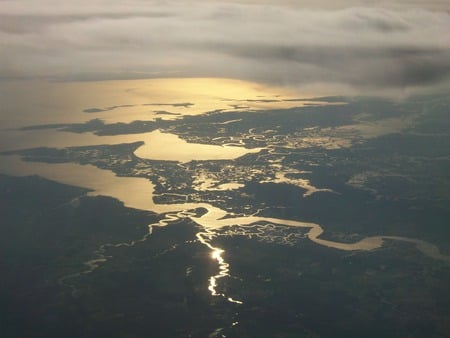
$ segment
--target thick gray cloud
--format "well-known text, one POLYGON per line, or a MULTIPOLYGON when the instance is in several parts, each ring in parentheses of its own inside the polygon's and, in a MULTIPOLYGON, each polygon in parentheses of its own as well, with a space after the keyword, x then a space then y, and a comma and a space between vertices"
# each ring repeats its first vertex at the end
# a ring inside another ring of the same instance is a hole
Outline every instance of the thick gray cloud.
POLYGON ((153 77, 220 76, 288 84, 334 83, 363 88, 392 88, 419 87, 447 83, 450 78, 450 18, 448 1, 404 0, 394 4, 361 0, 331 1, 194 1, 127 1, 115 2, 96 0, 74 2, 47 0, 3 1, 0 16, 0 79, 44 77, 65 80, 87 80, 153 77))

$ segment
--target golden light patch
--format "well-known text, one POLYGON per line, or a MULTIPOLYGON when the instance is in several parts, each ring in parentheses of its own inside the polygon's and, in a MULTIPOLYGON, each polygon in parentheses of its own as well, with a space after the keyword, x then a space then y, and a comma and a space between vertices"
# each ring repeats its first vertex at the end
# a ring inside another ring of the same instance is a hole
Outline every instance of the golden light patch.
POLYGON ((128 123, 136 120, 175 119, 185 115, 196 115, 217 110, 229 110, 236 111, 294 107, 304 105, 304 101, 291 101, 303 97, 291 89, 266 85, 242 80, 217 78, 168 78, 162 79, 127 80, 84 82, 64 82, 18 81, 1 87, 3 96, 11 98, 20 93, 18 100, 8 100, 9 104, 3 107, 4 116, 3 121, 9 126, 27 125, 51 123, 67 123, 82 122, 97 118, 109 123, 121 122, 128 123), (11 112, 14 112, 14 119, 9 118, 11 112))

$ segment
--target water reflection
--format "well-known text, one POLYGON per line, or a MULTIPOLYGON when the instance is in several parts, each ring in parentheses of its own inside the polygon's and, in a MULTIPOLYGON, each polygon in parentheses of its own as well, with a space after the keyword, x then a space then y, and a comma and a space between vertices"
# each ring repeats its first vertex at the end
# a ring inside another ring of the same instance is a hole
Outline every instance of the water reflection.
POLYGON ((141 139, 146 143, 133 153, 138 157, 146 159, 185 162, 196 160, 209 160, 234 159, 249 153, 254 153, 259 152, 261 148, 250 149, 234 146, 223 146, 200 144, 189 143, 181 139, 177 135, 165 133, 158 130, 146 134, 141 139))
POLYGON ((218 274, 211 276, 209 280, 209 284, 208 289, 212 296, 219 296, 224 297, 228 301, 232 303, 239 304, 243 304, 243 302, 232 298, 223 293, 218 292, 218 280, 222 278, 230 276, 229 272, 230 270, 230 266, 223 257, 223 255, 226 252, 222 249, 215 247, 210 243, 214 233, 208 230, 205 232, 201 232, 196 235, 199 241, 203 244, 207 246, 211 251, 211 258, 218 263, 219 270, 218 274))
MULTIPOLYGON (((3 91, 6 84, 2 84, 0 97, 13 93, 22 92, 24 96, 17 100, 8 100, 2 107, 0 119, 4 128, 47 123, 59 123, 84 122, 93 118, 101 118, 107 123, 122 122, 127 123, 135 120, 172 119, 185 115, 193 115, 219 109, 229 110, 283 108, 301 105, 306 102, 291 100, 294 96, 282 89, 258 85, 242 81, 222 79, 162 79, 152 80, 88 83, 42 84, 38 86, 28 83, 10 84, 9 90, 3 91)), ((230 276, 230 264, 225 260, 225 250, 212 244, 218 230, 235 225, 242 228, 254 225, 270 228, 270 224, 274 224, 305 229, 306 237, 317 244, 340 250, 371 250, 381 247, 386 240, 404 241, 413 244, 424 254, 435 259, 450 261, 450 257, 441 253, 435 245, 420 240, 402 237, 386 236, 367 237, 355 243, 343 243, 320 239, 323 229, 319 224, 251 215, 237 216, 206 203, 156 204, 153 199, 154 185, 148 179, 132 177, 118 177, 109 171, 99 169, 90 165, 31 163, 22 161, 18 156, 2 157, 0 172, 12 175, 39 175, 45 178, 63 183, 90 189, 89 196, 107 195, 123 202, 125 206, 163 214, 164 218, 155 224, 150 224, 148 233, 141 239, 127 243, 102 245, 95 253, 95 257, 85 263, 87 270, 65 277, 61 281, 65 283, 71 278, 91 272, 108 259, 104 251, 110 246, 132 246, 152 235, 152 227, 163 226, 181 219, 189 219, 204 228, 197 235, 197 239, 210 250, 212 260, 217 264, 218 272, 210 276, 208 290, 212 296, 222 297, 232 303, 243 304, 240 300, 233 299, 220 290, 220 281, 230 276), (191 211, 202 207, 207 212, 200 216, 191 211)), ((98 136, 91 133, 75 134, 49 130, 19 131, 10 130, 0 132, 0 150, 20 149, 43 146, 60 148, 78 146, 127 143, 141 141, 146 143, 135 151, 136 156, 147 159, 185 162, 196 160, 234 159, 248 153, 261 150, 232 146, 217 146, 188 143, 175 135, 164 133, 158 130, 150 133, 110 136, 98 136)), ((294 184, 306 190, 305 197, 317 192, 330 190, 316 188, 307 179, 298 178, 299 171, 282 172, 281 167, 270 182, 294 184)), ((223 182, 207 176, 197 176, 194 181, 195 189, 201 191, 236 189, 242 186, 239 182, 223 182)), ((334 141, 318 139, 307 140, 290 138, 291 145, 297 147, 304 142, 314 144, 334 141)), ((255 140, 264 138, 250 130, 250 137, 255 140)), ((383 128, 377 125, 372 127, 373 133, 383 128)), ((240 121, 232 119, 222 124, 236 123, 240 121)), ((274 154, 275 148, 268 152, 274 154)))
MULTIPOLYGON (((54 164, 23 162, 18 156, 7 156, 1 163, 0 172, 12 175, 39 175, 45 178, 63 183, 87 188, 93 190, 88 194, 93 196, 104 195, 116 198, 129 207, 165 214, 165 218, 155 224, 149 225, 149 232, 140 241, 144 240, 151 235, 153 226, 165 226, 171 222, 187 218, 201 226, 204 230, 197 234, 197 239, 211 250, 211 258, 217 262, 219 271, 209 278, 209 290, 212 296, 220 296, 225 298, 230 302, 239 304, 243 302, 234 299, 218 291, 220 279, 230 276, 230 267, 224 258, 224 250, 212 245, 212 240, 215 236, 217 230, 232 226, 238 226, 242 227, 257 224, 264 226, 274 224, 307 229, 306 237, 317 244, 336 249, 348 251, 362 250, 369 251, 381 247, 386 240, 403 241, 414 245, 425 255, 435 259, 450 262, 450 256, 442 254, 437 246, 421 240, 397 236, 380 236, 366 237, 354 243, 344 243, 327 240, 319 238, 324 231, 320 224, 252 215, 248 216, 238 216, 206 203, 155 204, 153 200, 154 185, 144 178, 126 177, 117 177, 111 172, 88 165, 68 164, 54 164), (207 212, 199 216, 192 210, 204 208, 207 212)), ((107 259, 104 252, 108 244, 102 246, 96 253, 97 257, 87 262, 88 270, 69 276, 65 280, 81 274, 91 272, 107 259)), ((120 243, 113 246, 133 246, 137 241, 130 243, 120 243)))
MULTIPOLYGON (((307 197, 312 195, 318 192, 334 192, 333 190, 325 188, 318 188, 312 185, 308 179, 298 178, 291 178, 287 176, 294 174, 302 174, 302 171, 294 170, 290 170, 286 171, 280 171, 275 173, 275 179, 269 180, 263 180, 259 183, 274 183, 289 184, 297 186, 305 190, 303 197, 307 197)), ((281 170, 282 166, 278 165, 281 170)))
POLYGON ((107 144, 112 145, 117 144, 139 142, 145 142, 135 152, 135 156, 145 159, 185 162, 196 160, 206 160, 235 159, 246 154, 259 152, 261 148, 248 149, 241 146, 228 146, 210 145, 189 143, 176 135, 156 130, 152 132, 137 134, 133 134, 109 136, 100 136, 90 133, 77 134, 52 130, 17 131, 13 130, 10 131, 2 131, 0 140, 6 139, 4 143, 0 143, 0 151, 3 151, 41 147, 61 148, 72 147, 103 145, 107 144))
POLYGON ((0 112, 0 121, 3 128, 14 128, 38 124, 83 122, 98 117, 108 123, 122 122, 127 123, 138 120, 173 119, 183 115, 195 115, 220 109, 228 110, 285 108, 303 105, 308 102, 298 100, 298 94, 285 88, 232 79, 216 78, 173 78, 169 79, 154 79, 84 82, 60 82, 56 83, 40 81, 0 81, 0 98, 2 105, 0 112), (161 114, 162 109, 171 114, 161 114))

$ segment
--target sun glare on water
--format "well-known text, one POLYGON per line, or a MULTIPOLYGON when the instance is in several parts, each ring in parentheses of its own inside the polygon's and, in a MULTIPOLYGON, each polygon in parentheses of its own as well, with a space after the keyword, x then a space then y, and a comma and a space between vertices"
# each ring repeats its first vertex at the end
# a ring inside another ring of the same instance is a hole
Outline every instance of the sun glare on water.
POLYGON ((22 125, 83 122, 93 119, 100 119, 108 123, 154 120, 158 118, 166 120, 175 119, 185 115, 196 115, 219 110, 250 110, 292 107, 302 105, 302 101, 291 101, 305 98, 295 91, 287 88, 234 79, 216 78, 168 78, 160 79, 124 80, 83 82, 59 82, 13 81, 5 85, 0 83, 1 97, 13 98, 19 92, 20 98, 5 101, 3 112, 15 111, 14 120, 7 115, 0 116, 7 127, 22 125))

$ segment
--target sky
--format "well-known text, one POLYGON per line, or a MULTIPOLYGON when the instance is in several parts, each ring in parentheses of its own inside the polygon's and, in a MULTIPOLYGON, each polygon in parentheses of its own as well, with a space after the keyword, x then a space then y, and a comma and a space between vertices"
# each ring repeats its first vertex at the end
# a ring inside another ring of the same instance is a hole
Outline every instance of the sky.
POLYGON ((225 77, 278 85, 301 86, 320 84, 352 88, 366 93, 387 90, 450 88, 450 0, 401 0, 397 1, 345 0, 276 0, 218 1, 214 0, 166 1, 127 0, 121 1, 89 0, 70 1, 40 0, 2 0, 0 6, 0 82, 15 79, 47 79, 63 81, 182 77, 225 77))

